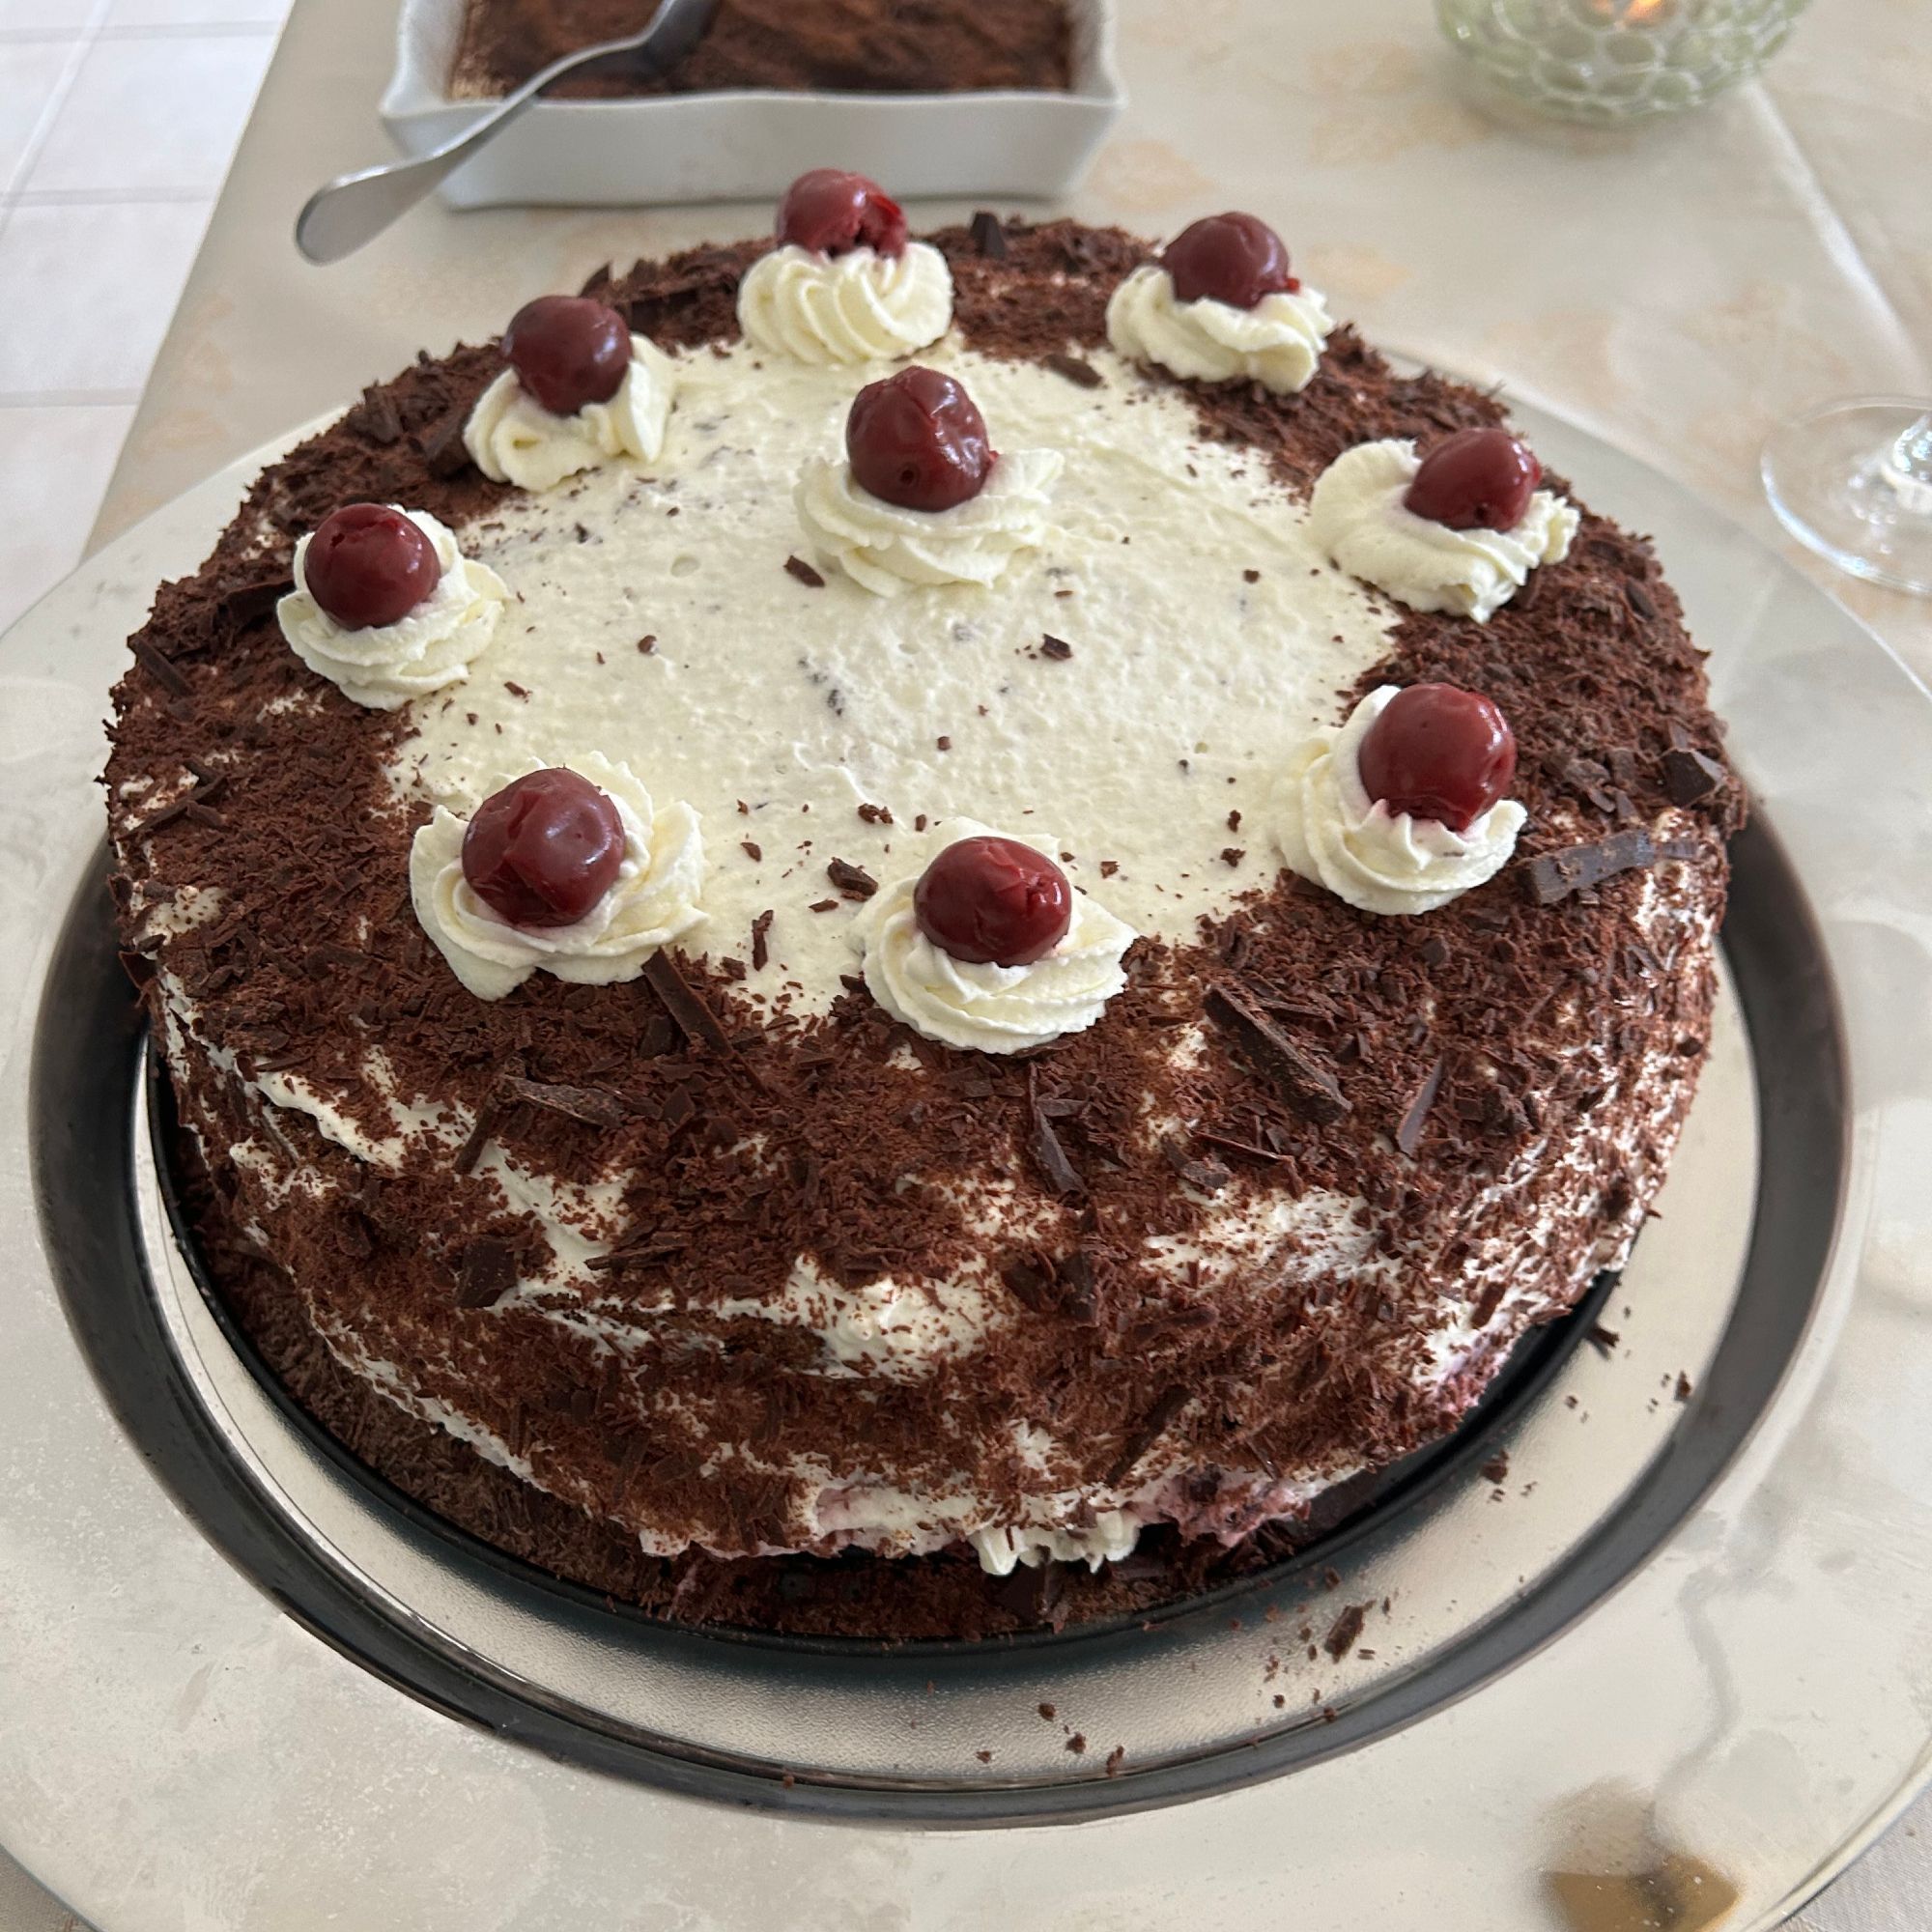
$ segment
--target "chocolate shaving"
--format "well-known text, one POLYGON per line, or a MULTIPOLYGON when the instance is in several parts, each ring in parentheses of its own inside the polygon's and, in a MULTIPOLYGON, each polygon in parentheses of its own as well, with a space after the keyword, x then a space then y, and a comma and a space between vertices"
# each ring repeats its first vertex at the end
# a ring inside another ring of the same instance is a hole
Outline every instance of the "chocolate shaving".
POLYGON ((1208 988, 1205 1001, 1207 1012, 1237 1039, 1251 1063, 1290 1109, 1317 1125, 1334 1123, 1351 1110, 1334 1075, 1297 1045, 1243 993, 1222 982, 1208 988))
POLYGON ((1067 1156, 1050 1119, 1038 1096, 1034 1069, 1029 1068, 1028 1104, 1031 1120, 1028 1145, 1052 1193, 1063 1197, 1084 1193, 1085 1183, 1067 1156))
POLYGON ((1069 661, 1073 654, 1073 646, 1067 641, 1050 633, 1043 637, 1039 648, 1041 656, 1054 661, 1061 662, 1069 661))
POLYGON ((457 1155, 454 1164, 455 1171, 462 1176, 472 1172, 495 1130, 500 1112, 500 1098, 494 1093, 484 1098, 477 1111, 470 1130, 457 1155))
POLYGON ((156 810, 136 828, 138 836, 149 834, 180 818, 197 815, 197 810, 205 810, 210 801, 223 790, 227 781, 225 774, 215 774, 197 782, 168 805, 156 810))
POLYGON ((1521 870, 1527 895, 1536 904, 1554 904, 1576 893, 1588 890, 1619 872, 1647 867, 1663 860, 1683 860, 1694 857, 1698 847, 1692 839, 1655 840, 1645 828, 1633 828, 1530 859, 1521 870))
POLYGON ((1129 1434, 1119 1455, 1102 1479, 1109 1488, 1118 1488, 1192 1399, 1191 1391, 1183 1384, 1174 1383, 1164 1388, 1129 1434))
POLYGON ((1059 1298, 1054 1290, 1054 1278, 1050 1267, 1034 1257, 1022 1256, 1008 1264, 1000 1272, 1003 1283, 1020 1303, 1032 1313, 1045 1315, 1057 1311, 1059 1298))
POLYGON ((350 429, 381 446, 389 446, 399 440, 403 433, 403 424, 394 398, 385 387, 374 386, 366 390, 357 405, 347 413, 346 424, 350 429))
POLYGON ((470 466, 471 459, 464 440, 464 431, 469 411, 466 405, 449 411, 420 438, 419 446, 424 466, 432 476, 445 480, 458 474, 470 466))
POLYGON ((969 238, 972 245, 980 257, 988 259, 1005 259, 1009 252, 1007 233, 1001 219, 992 211, 980 210, 973 214, 969 228, 969 238))
POLYGON ((827 864, 827 876, 845 897, 860 900, 869 899, 878 890, 877 881, 861 867, 836 857, 827 864))
POLYGON ((1065 353, 1054 353, 1041 358, 1045 367, 1080 387, 1094 389, 1102 386, 1105 379, 1099 371, 1084 359, 1065 353))
POLYGON ((1335 1662, 1343 1662, 1354 1649, 1362 1633, 1371 1604, 1350 1605, 1335 1619, 1321 1646, 1335 1662))
POLYGON ((1625 588, 1626 599, 1637 615, 1647 621, 1655 621, 1660 614, 1658 606, 1645 584, 1638 579, 1631 578, 1626 580, 1625 588))
POLYGON ((1694 749, 1673 749, 1665 753, 1662 763, 1666 790, 1673 803, 1681 807, 1688 807, 1701 802, 1722 788, 1729 776, 1724 766, 1694 749))
POLYGON ((701 1043, 722 1054, 731 1051, 728 1037, 703 998, 688 984, 668 952, 660 950, 648 959, 642 975, 688 1043, 701 1043))
POLYGON ((1609 1329, 1600 1322, 1592 1324, 1586 1331, 1585 1340, 1596 1349, 1605 1359, 1611 1359, 1621 1340, 1620 1333, 1609 1329))
POLYGON ((188 682, 169 658, 144 638, 137 636, 129 641, 133 655, 169 696, 180 697, 187 696, 190 690, 188 682))
POLYGON ((505 1076, 503 1090, 516 1098, 590 1126, 610 1129, 623 1123, 629 1111, 618 1096, 599 1089, 543 1082, 515 1076, 505 1076))
POLYGON ((492 1306, 516 1284, 520 1273, 517 1255, 507 1243, 491 1236, 474 1238, 464 1250, 459 1272, 456 1299, 459 1307, 474 1310, 492 1306))
POLYGON ((1484 1480, 1492 1485, 1501 1485, 1510 1472, 1510 1460, 1507 1450, 1499 1450, 1481 1465, 1479 1471, 1484 1480))
POLYGON ((1395 1136, 1398 1149, 1405 1156, 1412 1158, 1417 1151, 1427 1118, 1439 1091, 1444 1069, 1444 1059, 1437 1056, 1404 1114, 1395 1136))
POLYGON ((751 948, 753 969, 762 971, 769 961, 768 937, 775 919, 775 911, 768 909, 756 915, 753 923, 751 948))
POLYGON ((1203 1192, 1213 1193, 1227 1185, 1232 1178, 1230 1171, 1218 1162, 1192 1157, 1178 1139, 1171 1137, 1162 1142, 1162 1154, 1179 1178, 1186 1184, 1203 1192))
POLYGON ((812 565, 794 554, 787 556, 783 568, 807 588, 824 588, 826 580, 812 565))
POLYGON ((240 584, 226 591, 222 598, 222 609, 236 624, 245 625, 266 617, 273 611, 282 597, 293 590, 293 579, 284 576, 268 578, 240 584))

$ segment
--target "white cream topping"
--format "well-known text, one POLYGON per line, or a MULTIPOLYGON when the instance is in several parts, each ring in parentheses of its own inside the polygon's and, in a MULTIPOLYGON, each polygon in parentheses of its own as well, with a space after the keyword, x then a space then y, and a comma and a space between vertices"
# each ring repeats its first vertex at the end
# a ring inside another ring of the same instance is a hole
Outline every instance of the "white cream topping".
POLYGON ((1109 341, 1128 360, 1154 363, 1184 379, 1208 383, 1251 379, 1279 393, 1298 392, 1312 380, 1333 324, 1321 294, 1311 289, 1268 294, 1253 309, 1242 309, 1208 297, 1185 302, 1179 299, 1171 272, 1154 263, 1137 269, 1117 287, 1106 311, 1109 341))
POLYGON ((1274 799, 1274 838, 1292 869, 1366 912, 1411 916, 1435 909, 1492 877, 1510 860, 1526 814, 1517 800, 1501 799, 1460 833, 1436 821, 1390 810, 1385 802, 1371 799, 1359 772, 1360 747, 1369 728, 1400 689, 1381 685, 1364 696, 1343 726, 1316 732, 1296 751, 1281 780, 1274 799))
MULTIPOLYGON (((624 827, 625 848, 617 878, 592 911, 573 925, 524 929, 503 920, 478 896, 463 873, 462 849, 469 819, 441 803, 412 839, 410 870, 412 896, 418 921, 463 984, 480 999, 500 999, 540 968, 564 980, 604 985, 639 977, 652 953, 689 932, 705 917, 698 904, 705 874, 698 814, 681 802, 655 810, 650 794, 627 764, 582 753, 557 760, 609 795, 624 827)), ((483 796, 542 764, 533 759, 486 787, 483 796)))
MULTIPOLYGON (((1015 966, 961 961, 942 950, 920 929, 913 900, 923 867, 884 888, 869 900, 853 930, 867 986, 884 1009, 926 1037, 959 1048, 995 1053, 1025 1052, 1094 1025, 1126 981, 1122 960, 1137 934, 1076 886, 1068 930, 1046 955, 1029 964, 1015 966)), ((931 856, 965 838, 985 836, 987 828, 962 820, 932 844, 931 856)), ((1051 841, 1020 837, 1020 841, 1054 858, 1051 841)))
POLYGON ((467 678, 471 662, 492 642, 508 591, 502 580, 490 568, 464 556, 452 532, 428 512, 403 510, 434 546, 441 576, 430 596, 393 624, 358 629, 345 628, 320 607, 309 590, 304 570, 313 535, 303 535, 296 546, 293 569, 295 588, 277 603, 277 621, 288 644, 310 669, 331 681, 354 702, 385 711, 467 678))
POLYGON ((590 403, 570 416, 558 415, 543 408, 524 387, 514 369, 505 368, 479 397, 464 429, 465 445, 480 470, 493 480, 538 493, 550 491, 573 475, 621 458, 653 463, 662 453, 677 385, 679 365, 646 337, 632 335, 632 359, 616 391, 607 401, 590 403))
POLYGON ((1354 445, 1338 456, 1318 480, 1310 501, 1311 526, 1317 540, 1339 566, 1414 610, 1461 614, 1483 623, 1515 595, 1537 566, 1564 559, 1581 521, 1577 507, 1550 491, 1535 491, 1523 518, 1510 530, 1458 529, 1414 514, 1403 500, 1421 465, 1412 440, 1387 440, 1354 445))
POLYGON ((817 558, 878 596, 895 596, 909 588, 962 583, 989 586, 999 580, 1019 553, 1037 548, 1045 539, 1053 487, 1065 467, 1057 450, 1036 449, 1000 454, 979 495, 964 502, 935 513, 902 508, 873 496, 857 482, 847 461, 816 458, 807 464, 795 491, 800 522, 817 558))
POLYGON ((510 496, 465 541, 517 586, 484 677, 415 708, 391 770, 401 802, 469 809, 509 770, 566 763, 591 745, 698 811, 707 834, 706 947, 745 959, 754 918, 775 909, 767 967, 749 971, 744 997, 817 1013, 839 997, 857 907, 813 914, 835 855, 888 882, 909 869, 916 818, 1050 830, 1111 912, 1142 934, 1181 940, 1279 873, 1266 817, 1284 749, 1332 716, 1333 696, 1387 654, 1392 608, 1326 561, 1310 537, 1304 509, 1251 452, 1205 439, 1185 392, 1142 384, 1109 350, 1091 353, 1106 384, 1087 390, 1037 364, 987 359, 948 341, 930 358, 971 391, 993 423, 1014 422, 1067 459, 1039 546, 1015 554, 993 595, 967 583, 878 598, 838 575, 810 589, 783 568, 802 546, 790 492, 808 458, 838 443, 852 395, 852 373, 766 358, 745 345, 679 358, 679 402, 654 470, 612 465, 571 483, 568 498, 510 496), (1071 644, 1064 663, 1039 654, 1047 633, 1071 644), (861 803, 891 810, 893 822, 858 817, 861 803))
POLYGON ((741 279, 737 314, 746 338, 755 346, 807 364, 853 364, 906 357, 943 338, 952 323, 953 285, 946 258, 928 243, 912 242, 897 256, 883 256, 867 247, 832 257, 792 244, 781 245, 755 261, 741 279))

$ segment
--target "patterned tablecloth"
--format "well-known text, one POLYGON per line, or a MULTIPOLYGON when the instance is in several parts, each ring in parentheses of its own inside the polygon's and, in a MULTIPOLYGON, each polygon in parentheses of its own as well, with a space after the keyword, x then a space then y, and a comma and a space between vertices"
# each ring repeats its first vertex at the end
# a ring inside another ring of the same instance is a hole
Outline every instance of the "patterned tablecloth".
MULTIPOLYGON (((1072 210, 1157 234, 1219 207, 1253 207, 1282 228, 1301 271, 1372 336, 1550 405, 1672 474, 1781 546, 1873 627, 1924 678, 1932 678, 1932 605, 1850 583, 1781 539, 1759 495, 1754 464, 1766 431, 1781 417, 1838 394, 1932 391, 1932 59, 1925 0, 1817 0, 1769 79, 1688 119, 1613 133, 1497 123, 1465 99, 1423 0, 1122 0, 1122 64, 1134 103, 1072 210)), ((386 156, 373 109, 386 71, 395 0, 299 0, 115 478, 96 537, 102 541, 237 454, 338 403, 416 351, 492 332, 531 293, 576 285, 596 263, 756 227, 766 211, 416 213, 359 257, 325 271, 301 264, 287 238, 303 195, 327 175, 386 156)), ((1932 1921, 1931 1801, 1796 1923, 1818 1932, 1919 1932, 1932 1921)), ((0 1861, 0 1928, 55 1932, 64 1916, 31 1898, 0 1861)))

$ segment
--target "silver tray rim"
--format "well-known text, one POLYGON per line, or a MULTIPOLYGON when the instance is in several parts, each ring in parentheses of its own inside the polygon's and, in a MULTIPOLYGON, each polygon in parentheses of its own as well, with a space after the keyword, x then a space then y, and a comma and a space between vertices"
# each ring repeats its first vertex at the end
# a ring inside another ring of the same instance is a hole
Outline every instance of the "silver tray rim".
POLYGON ((122 1437, 66 1335, 22 1160, 28 1049, 65 891, 95 843, 99 697, 155 580, 192 568, 270 449, 245 459, 163 510, 76 573, 9 635, 0 690, 33 727, 0 740, 8 805, 37 833, 0 891, 1 1141, 15 1154, 0 1180, 0 1220, 16 1253, 0 1364, 0 1559, 13 1582, 0 1610, 0 1832, 55 1889, 114 1932, 165 1923, 183 1884, 303 1916, 298 1901, 367 1898, 402 1923, 539 1926, 705 1899, 703 1924, 750 1924, 788 1902, 799 1927, 848 1923, 851 1888, 946 1903, 908 1922, 975 1923, 974 1908, 1024 1901, 1036 1923, 1151 1924, 1179 1907, 1200 1925, 1267 1923, 1275 1845, 1293 1833, 1295 1894, 1309 1914, 1401 1924, 1425 1898, 1435 1925, 1547 1926, 1540 1875, 1605 1858, 1634 1797, 1649 1830, 1709 1861, 1741 1889, 1741 1924, 1771 1925, 1840 1870, 1932 1775, 1932 1679, 1913 1601, 1932 1518, 1932 1419, 1910 1400, 1932 1370, 1932 1201, 1918 1180, 1932 1148, 1932 1037, 1900 1014, 1925 992, 1932 922, 1923 813, 1909 776, 1932 768, 1929 696, 1884 645, 1783 561, 1676 485, 1546 411, 1517 411, 1560 467, 1589 476, 1591 500, 1619 521, 1670 532, 1661 547, 1704 636, 1750 635, 1749 652, 1719 646, 1713 672, 1753 789, 1768 800, 1819 917, 1843 1002, 1853 1095, 1850 1187, 1812 1327, 1747 1449, 1696 1515, 1583 1624, 1454 1707, 1295 1776, 1161 1811, 1052 1827, 963 1835, 902 1828, 836 1833, 801 1817, 747 1814, 597 1776, 451 1723, 387 1689, 299 1629, 200 1543, 122 1437), (213 1696, 217 1656, 227 1731, 194 1720, 213 1696), (389 1767, 409 1765, 416 1808, 396 1806, 389 1767), (510 1865, 497 1839, 508 1817, 524 1820, 524 1845, 510 1865), (1725 593, 1723 610, 1689 597, 1692 581, 1725 593), (327 1803, 328 1833, 294 1827, 327 1803))

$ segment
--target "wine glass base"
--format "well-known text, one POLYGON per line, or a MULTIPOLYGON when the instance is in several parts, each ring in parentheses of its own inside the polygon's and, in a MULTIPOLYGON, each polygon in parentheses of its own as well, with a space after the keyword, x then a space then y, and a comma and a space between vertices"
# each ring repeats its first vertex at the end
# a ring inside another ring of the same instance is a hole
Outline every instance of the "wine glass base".
POLYGON ((1866 398, 1829 405, 1780 425, 1768 439, 1761 456, 1761 476, 1773 509, 1793 536, 1847 573, 1889 587, 1932 597, 1932 486, 1915 481, 1887 461, 1900 437, 1927 414, 1928 403, 1898 398, 1866 398))

